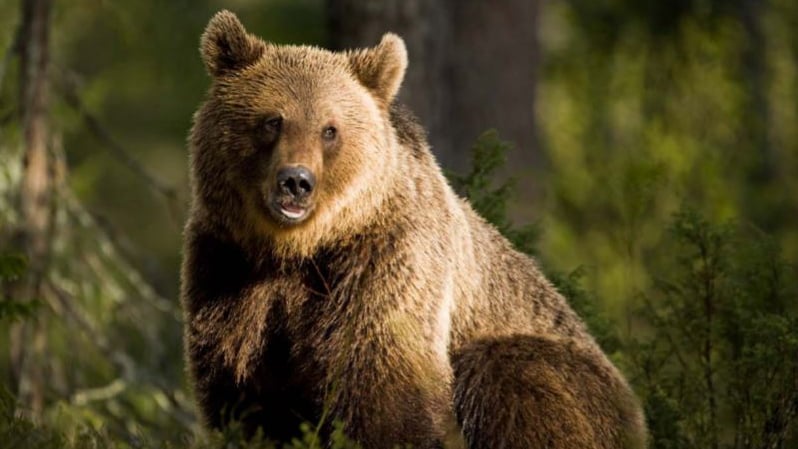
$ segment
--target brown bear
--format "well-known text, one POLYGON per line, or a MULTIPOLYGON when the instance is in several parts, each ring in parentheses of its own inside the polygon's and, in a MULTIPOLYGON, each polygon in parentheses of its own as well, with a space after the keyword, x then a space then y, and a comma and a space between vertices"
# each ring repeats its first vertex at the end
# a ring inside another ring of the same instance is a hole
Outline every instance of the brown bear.
POLYGON ((647 435, 640 407, 620 372, 610 363, 566 301, 543 276, 533 260, 519 252, 450 188, 437 164, 415 119, 394 101, 407 67, 406 49, 401 38, 387 33, 375 48, 339 53, 309 46, 275 46, 247 33, 235 15, 224 10, 212 18, 201 39, 201 56, 214 82, 195 117, 190 136, 192 207, 186 227, 182 279, 186 352, 201 412, 207 424, 215 429, 237 419, 249 435, 258 430, 276 442, 291 440, 302 422, 316 423, 323 438, 337 421, 346 435, 368 449, 445 447, 452 427, 469 448, 644 448, 647 435))

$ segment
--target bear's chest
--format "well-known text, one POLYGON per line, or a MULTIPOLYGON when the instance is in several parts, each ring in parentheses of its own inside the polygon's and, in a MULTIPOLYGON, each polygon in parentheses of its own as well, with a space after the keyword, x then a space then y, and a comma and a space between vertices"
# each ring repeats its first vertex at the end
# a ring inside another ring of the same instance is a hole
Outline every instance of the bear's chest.
POLYGON ((279 285, 279 289, 266 288, 262 289, 273 293, 272 297, 259 300, 272 302, 265 316, 251 316, 251 328, 257 328, 259 324, 265 323, 264 343, 258 356, 254 358, 250 380, 263 401, 276 410, 291 410, 303 420, 312 421, 319 419, 326 387, 330 381, 332 357, 339 357, 347 351, 340 347, 340 335, 347 333, 355 319, 355 312, 351 310, 358 297, 353 285, 361 280, 355 277, 342 275, 326 265, 316 267, 304 264, 270 277, 263 283, 279 285))
POLYGON ((370 277, 368 261, 357 261, 350 257, 319 257, 282 270, 282 274, 269 276, 264 282, 280 288, 263 288, 274 295, 270 298, 261 298, 272 303, 267 316, 251 318, 265 321, 269 334, 263 358, 276 362, 281 361, 293 369, 302 370, 325 358, 325 354, 331 347, 334 336, 349 330, 363 320, 362 301, 364 294, 369 288, 370 277), (285 354, 285 358, 273 357, 274 354, 285 354))

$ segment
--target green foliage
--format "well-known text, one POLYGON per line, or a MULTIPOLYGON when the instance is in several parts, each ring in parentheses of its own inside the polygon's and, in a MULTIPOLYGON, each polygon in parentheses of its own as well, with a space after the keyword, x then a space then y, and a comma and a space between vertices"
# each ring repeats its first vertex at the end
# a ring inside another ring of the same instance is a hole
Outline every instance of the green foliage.
POLYGON ((478 138, 471 151, 471 171, 465 175, 458 175, 452 172, 447 173, 450 182, 454 188, 464 196, 481 216, 491 223, 515 245, 519 250, 528 254, 534 254, 539 236, 539 228, 535 225, 513 226, 508 213, 508 201, 512 199, 515 192, 514 182, 511 178, 495 187, 497 171, 502 168, 506 161, 506 154, 512 150, 512 143, 500 140, 497 130, 492 129, 482 133, 478 138))
POLYGON ((1 282, 17 280, 25 271, 26 265, 27 265, 24 257, 17 254, 0 254, 0 280, 1 282))
POLYGON ((586 269, 582 265, 569 273, 563 273, 551 270, 546 274, 562 295, 566 297, 573 308, 587 324, 592 334, 603 350, 610 354, 617 352, 621 347, 620 337, 617 333, 614 322, 598 308, 598 298, 584 287, 583 280, 586 275, 586 269))
MULTIPOLYGON (((190 445, 191 449, 214 449, 218 448, 233 449, 277 449, 278 445, 263 438, 260 432, 248 440, 243 437, 243 429, 234 422, 221 432, 215 431, 211 433, 205 441, 196 441, 190 445)), ((334 423, 330 438, 329 445, 324 445, 317 432, 316 428, 308 423, 303 423, 300 427, 301 436, 284 445, 280 446, 279 449, 358 449, 359 445, 351 441, 344 435, 343 426, 339 423, 334 423)))
POLYGON ((92 444, 98 441, 88 442, 92 437, 80 438, 81 445, 71 445, 64 435, 45 425, 37 425, 30 420, 17 414, 17 406, 14 396, 4 387, 0 387, 0 440, 6 448, 13 449, 54 449, 103 447, 102 445, 92 444))
MULTIPOLYGON (((6 321, 7 322, 32 317, 40 305, 40 301, 34 300, 22 301, 18 298, 4 297, 0 296, 0 322, 6 321)), ((8 283, 19 279, 24 274, 27 264, 25 258, 20 255, 11 253, 5 254, 0 253, 0 293, 7 289, 8 283)))
POLYGON ((636 369, 646 404, 654 448, 731 447, 782 447, 796 437, 798 406, 798 285, 794 268, 783 259, 774 240, 755 230, 746 232, 738 225, 710 223, 693 210, 683 209, 675 215, 667 237, 658 250, 664 257, 650 271, 665 274, 658 278, 653 289, 642 296, 643 316, 652 331, 651 336, 642 338, 630 349, 638 362, 636 369))
POLYGON ((543 7, 541 42, 544 55, 537 115, 548 163, 542 177, 547 200, 541 213, 547 228, 539 243, 540 255, 554 268, 567 271, 581 264, 592 268, 585 284, 603 300, 606 311, 621 319, 628 299, 652 286, 645 263, 673 212, 686 201, 712 221, 742 217, 772 234, 789 260, 798 258, 798 195, 798 170, 795 95, 798 90, 798 65, 793 55, 798 4, 788 0, 768 0, 744 7, 739 2, 687 1, 666 8, 650 2, 597 2, 570 0, 543 7), (667 26, 657 26, 654 17, 665 19, 667 26))
MULTIPOLYGON (((20 414, 14 397, 4 388, 0 388, 0 438, 4 448, 13 449, 152 449, 160 448, 203 449, 278 449, 277 445, 265 439, 259 434, 250 439, 244 438, 243 427, 234 422, 222 431, 214 431, 202 436, 194 435, 184 430, 179 432, 173 441, 161 441, 154 439, 145 432, 136 433, 125 439, 115 438, 103 428, 97 429, 87 423, 74 423, 66 429, 60 429, 47 424, 38 424, 20 414)), ((341 423, 334 423, 329 445, 324 446, 314 428, 308 424, 301 425, 301 436, 290 443, 280 446, 279 449, 359 449, 358 445, 345 437, 341 423)))

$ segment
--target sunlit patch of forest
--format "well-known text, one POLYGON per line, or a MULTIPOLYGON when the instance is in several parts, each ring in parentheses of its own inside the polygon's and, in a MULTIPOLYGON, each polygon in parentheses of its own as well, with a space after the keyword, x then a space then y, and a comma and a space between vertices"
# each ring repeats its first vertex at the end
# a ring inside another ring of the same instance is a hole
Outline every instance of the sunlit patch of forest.
MULTIPOLYGON (((793 0, 683 0, 675 2, 606 0, 459 2, 362 2, 342 0, 129 1, 101 2, 25 0, 0 3, 0 445, 13 448, 112 447, 245 447, 234 428, 223 434, 206 434, 198 423, 182 352, 182 314, 178 302, 181 231, 188 210, 186 132, 209 83, 197 53, 199 35, 212 14, 223 7, 236 11, 250 30, 270 41, 338 47, 374 45, 383 31, 397 31, 407 41, 411 64, 401 98, 416 110, 454 187, 523 251, 534 255, 588 324, 599 343, 629 379, 645 407, 653 448, 798 448, 798 4, 793 0)), ((318 447, 311 424, 295 448, 318 447)), ((350 445, 338 434, 337 448, 350 445)))

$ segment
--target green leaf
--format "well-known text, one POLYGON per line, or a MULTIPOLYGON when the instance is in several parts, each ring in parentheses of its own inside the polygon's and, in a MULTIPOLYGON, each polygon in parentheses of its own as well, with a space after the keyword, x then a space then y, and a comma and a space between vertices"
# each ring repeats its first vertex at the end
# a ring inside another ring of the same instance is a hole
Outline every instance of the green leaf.
POLYGON ((5 254, 0 254, 0 281, 12 281, 18 279, 25 271, 27 266, 27 262, 24 256, 13 253, 9 253, 5 254))

